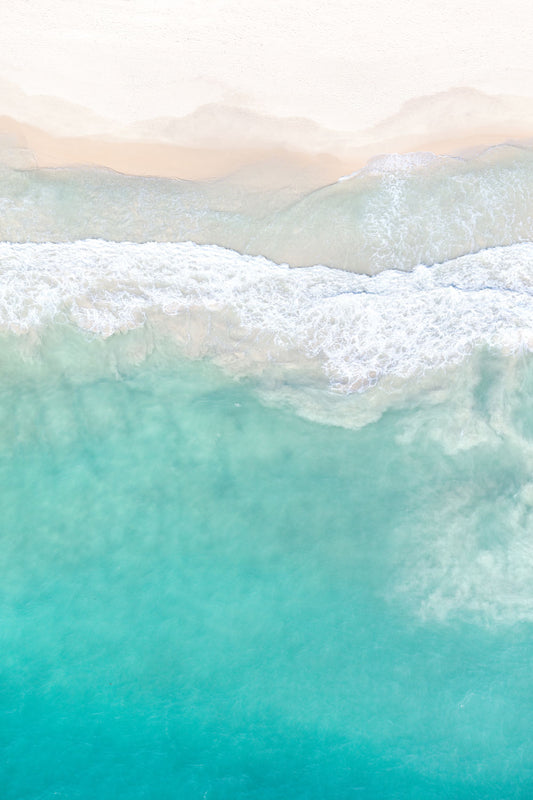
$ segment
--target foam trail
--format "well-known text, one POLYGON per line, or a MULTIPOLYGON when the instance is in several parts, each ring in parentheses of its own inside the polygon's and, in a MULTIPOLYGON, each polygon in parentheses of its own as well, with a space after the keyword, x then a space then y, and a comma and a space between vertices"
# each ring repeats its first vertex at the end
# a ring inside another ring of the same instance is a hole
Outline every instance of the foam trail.
POLYGON ((165 318, 173 322, 173 333, 187 353, 197 356, 209 355, 240 375, 268 370, 270 365, 297 364, 323 376, 331 390, 344 394, 361 393, 378 384, 390 389, 460 363, 479 348, 488 347, 512 353, 533 348, 533 244, 519 244, 462 257, 433 267, 419 266, 409 274, 390 270, 373 277, 352 274, 319 266, 298 270, 217 247, 182 243, 108 243, 100 240, 57 244, 0 244, 0 327, 18 334, 60 319, 101 336, 143 326, 147 319, 165 318))

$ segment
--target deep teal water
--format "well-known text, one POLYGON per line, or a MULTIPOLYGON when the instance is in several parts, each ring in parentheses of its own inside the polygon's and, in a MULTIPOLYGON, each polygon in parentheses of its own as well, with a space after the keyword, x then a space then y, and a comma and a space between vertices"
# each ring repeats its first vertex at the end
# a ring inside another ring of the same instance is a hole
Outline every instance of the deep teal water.
POLYGON ((356 431, 311 423, 286 410, 262 406, 249 385, 232 381, 204 362, 152 360, 111 373, 86 366, 100 361, 103 343, 84 343, 70 366, 51 350, 47 363, 4 359, 0 381, 0 572, 0 794, 3 800, 142 798, 192 800, 362 798, 366 800, 503 799, 533 797, 532 554, 528 547, 532 514, 525 488, 531 480, 527 450, 533 435, 531 362, 520 364, 512 391, 503 383, 501 363, 485 359, 468 415, 492 431, 498 397, 512 433, 481 434, 472 446, 453 449, 446 433, 455 410, 444 402, 426 409, 414 403, 356 431))

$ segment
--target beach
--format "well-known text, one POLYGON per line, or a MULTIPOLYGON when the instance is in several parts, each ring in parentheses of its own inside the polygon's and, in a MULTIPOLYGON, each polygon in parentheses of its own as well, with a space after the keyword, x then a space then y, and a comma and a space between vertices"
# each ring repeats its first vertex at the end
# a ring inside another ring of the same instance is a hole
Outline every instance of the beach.
POLYGON ((313 800, 530 800, 532 784, 533 464, 533 14, 528 4, 388 2, 282 2, 98 0, 89 7, 71 0, 15 0, 4 10, 0 36, 0 456, 0 792, 2 799, 313 800))
POLYGON ((73 5, 55 0, 53 4, 14 2, 6 12, 0 37, 1 130, 13 134, 17 143, 26 144, 40 166, 95 164, 126 172, 193 179, 216 178, 282 149, 298 157, 333 159, 329 177, 353 171, 374 156, 389 152, 429 151, 447 155, 510 141, 530 141, 533 116, 530 54, 523 35, 532 25, 528 3, 517 3, 510 15, 502 2, 493 3, 489 20, 482 2, 428 10, 420 0, 393 9, 383 0, 372 8, 339 0, 327 9, 319 1, 289 7, 257 3, 249 11, 230 0, 203 9, 203 3, 181 15, 172 3, 161 1, 155 7, 139 0, 134 4, 100 0, 82 19, 73 5))

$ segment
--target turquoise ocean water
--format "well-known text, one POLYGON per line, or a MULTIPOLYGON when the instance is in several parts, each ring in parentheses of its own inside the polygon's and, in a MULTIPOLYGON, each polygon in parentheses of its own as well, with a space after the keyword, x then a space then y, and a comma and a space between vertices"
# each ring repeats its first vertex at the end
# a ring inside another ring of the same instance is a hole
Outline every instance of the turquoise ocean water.
MULTIPOLYGON (((0 567, 0 796, 6 800, 57 798, 307 799, 428 800, 434 798, 523 799, 533 796, 533 304, 528 152, 437 166, 428 158, 387 164, 385 169, 341 182, 345 215, 347 183, 354 182, 351 270, 345 262, 296 270, 273 263, 232 241, 194 244, 195 235, 142 234, 161 214, 138 218, 137 238, 120 228, 149 186, 150 202, 174 192, 184 208, 183 186, 90 173, 5 172, 3 232, 0 254, 0 567), (408 227, 406 214, 436 203, 436 181, 443 191, 442 214, 459 198, 475 207, 459 234, 438 240, 442 217, 408 227), (79 199, 89 185, 95 197, 100 179, 102 213, 80 231, 79 199), (386 241, 397 244, 399 264, 377 240, 384 215, 368 219, 377 192, 391 219, 386 241), (497 185, 515 198, 515 214, 498 206, 497 185), (362 274, 374 245, 377 276, 362 274)), ((300 209, 316 202, 316 192, 282 222, 292 249, 298 250, 300 209)), ((321 224, 335 218, 329 186, 321 224)), ((188 194, 213 192, 213 186, 191 186, 188 194)), ((243 226, 241 208, 231 222, 243 226)))

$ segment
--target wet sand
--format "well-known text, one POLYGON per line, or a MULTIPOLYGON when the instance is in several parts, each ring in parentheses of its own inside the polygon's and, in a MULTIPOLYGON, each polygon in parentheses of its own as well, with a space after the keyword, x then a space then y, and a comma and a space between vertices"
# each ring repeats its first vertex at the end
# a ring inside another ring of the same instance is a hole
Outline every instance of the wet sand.
POLYGON ((100 136, 57 136, 37 127, 3 115, 0 119, 0 161, 24 167, 100 166, 125 174, 195 180, 213 180, 240 172, 243 182, 259 183, 263 188, 283 184, 288 176, 298 184, 323 185, 360 169, 372 158, 391 153, 430 152, 440 155, 468 156, 492 146, 507 143, 531 146, 533 129, 516 123, 505 129, 500 126, 489 127, 441 138, 426 134, 403 134, 390 139, 378 139, 373 143, 358 146, 355 134, 352 147, 344 141, 336 150, 334 137, 327 149, 319 152, 279 145, 279 141, 269 146, 265 142, 254 147, 223 146, 215 147, 200 146, 193 147, 162 141, 132 138, 130 133, 124 138, 100 136))

